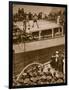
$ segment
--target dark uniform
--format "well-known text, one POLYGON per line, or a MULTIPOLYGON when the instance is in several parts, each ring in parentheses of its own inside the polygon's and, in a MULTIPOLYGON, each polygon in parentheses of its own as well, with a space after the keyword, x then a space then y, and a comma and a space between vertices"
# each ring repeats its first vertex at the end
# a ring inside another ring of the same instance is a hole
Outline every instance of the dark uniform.
POLYGON ((51 56, 51 63, 50 63, 52 67, 52 68, 56 68, 56 64, 55 57, 54 55, 52 58, 51 56))
POLYGON ((63 58, 60 54, 58 60, 58 70, 61 72, 63 72, 63 58))
POLYGON ((38 18, 36 14, 33 16, 33 26, 31 27, 34 27, 34 23, 36 23, 37 27, 39 28, 37 21, 38 18))
POLYGON ((26 13, 26 24, 28 24, 28 29, 30 29, 29 17, 28 13, 27 15, 26 13))

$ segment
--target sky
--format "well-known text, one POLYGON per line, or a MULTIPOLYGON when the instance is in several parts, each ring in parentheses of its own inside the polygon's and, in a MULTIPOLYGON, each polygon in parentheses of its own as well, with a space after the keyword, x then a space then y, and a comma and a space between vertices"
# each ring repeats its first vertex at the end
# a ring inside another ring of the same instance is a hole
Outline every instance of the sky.
POLYGON ((56 12, 60 10, 64 10, 64 8, 57 7, 45 6, 39 6, 27 5, 20 5, 14 4, 13 7, 13 14, 17 13, 18 12, 18 8, 24 8, 24 10, 26 13, 31 12, 32 14, 36 13, 37 14, 40 12, 42 12, 47 15, 52 11, 55 11, 56 12))

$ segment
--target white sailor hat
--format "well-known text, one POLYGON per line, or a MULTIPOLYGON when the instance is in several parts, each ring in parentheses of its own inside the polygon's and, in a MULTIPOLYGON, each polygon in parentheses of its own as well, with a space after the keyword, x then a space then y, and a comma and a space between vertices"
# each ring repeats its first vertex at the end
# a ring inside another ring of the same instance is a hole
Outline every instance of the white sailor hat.
POLYGON ((55 55, 52 55, 52 59, 54 56, 55 55))
POLYGON ((26 73, 21 74, 24 75, 24 76, 28 74, 26 73))
POLYGON ((56 51, 56 54, 60 53, 58 52, 60 51, 56 51))

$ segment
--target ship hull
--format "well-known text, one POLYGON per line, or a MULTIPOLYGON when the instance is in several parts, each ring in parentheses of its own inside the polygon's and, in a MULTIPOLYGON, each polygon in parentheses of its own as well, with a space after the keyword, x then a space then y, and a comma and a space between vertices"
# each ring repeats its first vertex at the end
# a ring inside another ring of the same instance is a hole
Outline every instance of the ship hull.
POLYGON ((41 49, 48 48, 56 46, 63 45, 65 44, 65 37, 63 36, 64 37, 55 38, 43 40, 30 42, 25 43, 21 43, 17 45, 13 45, 13 49, 15 50, 15 53, 28 52, 28 51, 39 50, 41 49))

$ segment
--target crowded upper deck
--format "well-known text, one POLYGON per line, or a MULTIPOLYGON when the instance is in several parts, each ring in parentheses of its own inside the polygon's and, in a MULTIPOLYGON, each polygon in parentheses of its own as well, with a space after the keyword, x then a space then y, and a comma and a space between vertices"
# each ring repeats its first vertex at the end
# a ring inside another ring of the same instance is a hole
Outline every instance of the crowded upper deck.
POLYGON ((31 12, 27 14, 25 12, 24 14, 24 9, 22 9, 24 8, 20 9, 19 8, 18 13, 15 14, 13 18, 13 41, 14 43, 21 42, 25 42, 38 40, 48 38, 52 38, 58 36, 63 36, 64 34, 64 13, 59 12, 62 14, 56 13, 58 14, 53 13, 55 14, 51 15, 52 14, 51 12, 48 16, 44 15, 44 17, 42 12, 39 12, 38 16, 35 12, 34 16, 31 12), (53 29, 55 30, 52 30, 53 29))

